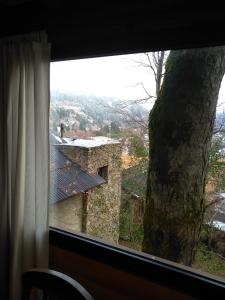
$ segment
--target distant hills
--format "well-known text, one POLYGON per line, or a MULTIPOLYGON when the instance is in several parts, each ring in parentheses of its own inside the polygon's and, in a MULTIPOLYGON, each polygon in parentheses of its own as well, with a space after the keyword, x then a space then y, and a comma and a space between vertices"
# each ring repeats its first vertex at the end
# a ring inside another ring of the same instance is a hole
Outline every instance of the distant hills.
MULTIPOLYGON (((122 101, 121 99, 110 97, 98 97, 95 95, 87 95, 52 91, 51 94, 50 119, 50 128, 53 132, 57 132, 57 127, 60 123, 64 123, 69 130, 87 130, 98 131, 112 123, 116 124, 119 128, 129 128, 138 126, 138 121, 147 123, 149 113, 147 109, 142 106, 144 105, 122 101)), ((225 133, 225 114, 217 111, 215 123, 215 129, 221 128, 223 133, 225 133)))
POLYGON ((57 126, 61 123, 64 123, 68 129, 74 130, 78 129, 85 130, 83 129, 96 131, 113 122, 122 128, 134 127, 134 120, 142 120, 147 123, 148 115, 148 111, 142 105, 134 103, 130 104, 115 98, 109 97, 98 97, 94 95, 89 95, 66 93, 53 91, 51 94, 50 119, 50 126, 51 130, 56 131, 57 126))

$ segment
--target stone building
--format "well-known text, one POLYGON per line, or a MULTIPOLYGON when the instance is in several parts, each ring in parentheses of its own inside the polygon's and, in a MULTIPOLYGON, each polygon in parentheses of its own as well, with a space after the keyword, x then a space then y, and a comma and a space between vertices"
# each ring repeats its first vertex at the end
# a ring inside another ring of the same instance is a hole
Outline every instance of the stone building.
POLYGON ((119 236, 119 219, 121 195, 121 145, 118 141, 101 137, 97 137, 88 140, 80 139, 75 140, 69 139, 62 139, 59 143, 52 146, 57 154, 64 157, 64 162, 59 171, 57 167, 51 169, 52 179, 50 217, 51 225, 78 232, 82 232, 108 240, 106 241, 118 242, 119 236), (61 174, 57 178, 56 174, 57 172, 61 174))

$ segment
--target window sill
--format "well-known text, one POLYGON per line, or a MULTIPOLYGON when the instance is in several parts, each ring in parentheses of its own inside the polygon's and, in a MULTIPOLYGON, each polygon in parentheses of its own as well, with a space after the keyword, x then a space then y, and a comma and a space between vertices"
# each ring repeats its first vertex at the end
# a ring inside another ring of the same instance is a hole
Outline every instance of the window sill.
POLYGON ((203 273, 187 267, 162 259, 121 246, 116 246, 114 245, 96 238, 90 237, 84 234, 76 234, 59 229, 50 227, 50 244, 70 251, 114 267, 158 283, 164 286, 170 287, 200 298, 208 299, 209 295, 216 295, 217 298, 221 297, 225 295, 225 282, 218 277, 203 273))

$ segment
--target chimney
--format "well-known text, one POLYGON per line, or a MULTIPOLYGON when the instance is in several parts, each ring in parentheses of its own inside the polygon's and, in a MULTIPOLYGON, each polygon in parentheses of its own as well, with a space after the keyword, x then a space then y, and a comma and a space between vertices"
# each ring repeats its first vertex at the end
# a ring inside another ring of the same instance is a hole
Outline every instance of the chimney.
POLYGON ((64 125, 62 122, 60 125, 60 137, 63 138, 63 135, 65 131, 64 126, 64 125))

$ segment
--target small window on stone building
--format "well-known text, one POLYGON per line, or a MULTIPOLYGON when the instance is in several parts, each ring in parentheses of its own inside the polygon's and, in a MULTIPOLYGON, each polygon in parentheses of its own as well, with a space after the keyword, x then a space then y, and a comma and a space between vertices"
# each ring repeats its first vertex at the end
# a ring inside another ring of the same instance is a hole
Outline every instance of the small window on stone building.
POLYGON ((108 178, 108 166, 102 166, 104 167, 100 167, 98 170, 98 175, 105 179, 107 182, 108 178))

